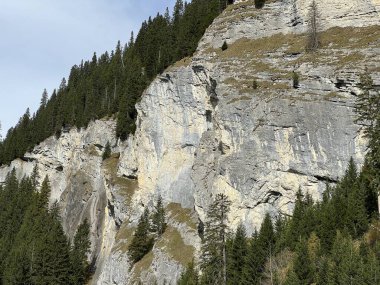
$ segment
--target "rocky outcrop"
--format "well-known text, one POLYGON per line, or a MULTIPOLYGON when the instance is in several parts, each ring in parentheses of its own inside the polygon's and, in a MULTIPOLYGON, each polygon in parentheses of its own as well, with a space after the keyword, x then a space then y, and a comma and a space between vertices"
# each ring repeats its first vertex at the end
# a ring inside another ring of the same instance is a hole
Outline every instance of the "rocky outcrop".
POLYGON ((264 213, 291 215, 297 189, 319 199, 327 183, 334 183, 343 175, 350 156, 361 165, 366 151, 366 141, 361 131, 361 126, 355 123, 354 103, 360 91, 359 75, 368 67, 376 85, 380 87, 379 24, 378 1, 362 0, 349 1, 319 0, 322 47, 315 53, 305 53, 308 8, 310 1, 287 0, 283 1, 268 1, 262 10, 255 9, 252 1, 242 1, 229 7, 208 29, 192 59, 180 61, 155 79, 146 91, 137 106, 137 132, 122 144, 114 138, 115 121, 101 120, 91 123, 86 130, 72 130, 57 139, 52 137, 37 147, 22 160, 16 160, 8 167, 0 168, 0 183, 12 168, 16 168, 19 177, 30 174, 37 164, 41 181, 46 174, 52 182, 52 201, 58 200, 61 205, 65 231, 72 237, 80 222, 86 217, 90 219, 92 230, 93 259, 97 268, 92 284, 134 284, 140 281, 146 284, 170 282, 174 284, 182 269, 200 249, 200 240, 197 233, 198 218, 203 220, 208 207, 217 193, 225 193, 233 202, 229 220, 232 228, 242 221, 250 232, 259 227, 264 213), (151 207, 160 194, 168 207, 168 231, 156 242, 153 251, 132 267, 128 259, 127 250, 139 217, 145 207, 151 207), (105 161, 101 159, 102 150, 107 141, 111 141, 113 156, 105 161), (300 84, 294 88, 292 78, 294 73, 299 74, 300 84), (228 49, 222 52, 220 48, 225 39, 228 43, 228 49))

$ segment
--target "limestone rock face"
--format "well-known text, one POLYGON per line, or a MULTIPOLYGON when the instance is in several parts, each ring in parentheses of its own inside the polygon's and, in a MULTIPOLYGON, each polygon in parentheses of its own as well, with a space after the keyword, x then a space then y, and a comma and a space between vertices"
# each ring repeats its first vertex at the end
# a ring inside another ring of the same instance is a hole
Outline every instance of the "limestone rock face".
POLYGON ((268 1, 262 10, 255 9, 253 1, 237 1, 223 12, 208 29, 192 59, 180 61, 155 79, 145 92, 137 107, 137 132, 122 144, 115 139, 115 121, 101 120, 91 123, 86 130, 72 130, 58 139, 50 138, 37 147, 22 160, 14 160, 10 166, 0 168, 0 183, 14 167, 19 177, 30 174, 36 164, 40 172, 39 181, 48 175, 52 183, 52 201, 58 200, 61 206, 65 231, 72 237, 80 222, 86 217, 91 221, 93 254, 97 268, 92 284, 149 284, 169 282, 174 284, 183 268, 200 251, 200 239, 197 232, 198 219, 204 220, 207 209, 217 193, 225 193, 233 201, 229 221, 233 229, 242 221, 250 233, 259 226, 267 211, 273 216, 291 213, 298 188, 319 200, 327 182, 334 183, 343 175, 350 157, 360 164, 364 161, 366 145, 360 126, 355 123, 354 103, 360 91, 359 76, 368 68, 376 86, 380 86, 379 0, 318 0, 321 48, 315 53, 305 53, 309 0, 268 1), (138 219, 146 206, 152 209, 158 194, 164 198, 168 215, 168 230, 157 241, 152 251, 131 268, 127 253, 138 219), (107 141, 111 142, 113 157, 103 162, 100 154, 107 141), (299 86, 293 86, 293 74, 299 75, 299 86), (220 48, 226 39, 229 48, 222 52, 220 48))
MULTIPOLYGON (((113 202, 113 198, 118 191, 115 187, 108 185, 107 176, 102 166, 102 151, 108 140, 112 145, 116 145, 115 130, 115 121, 99 121, 90 124, 86 130, 73 129, 68 132, 64 132, 59 139, 52 137, 43 142, 30 153, 26 153, 24 158, 13 161, 10 166, 0 167, 0 183, 4 181, 9 172, 14 168, 19 179, 30 175, 36 165, 38 170, 38 178, 40 185, 47 175, 52 188, 50 202, 58 201, 60 206, 64 230, 71 239, 82 221, 86 218, 91 222, 91 235, 92 253, 90 259, 96 259, 100 252, 104 252, 107 248, 108 235, 112 238, 116 233, 115 219, 111 215, 108 208, 113 202)), ((102 258, 97 258, 99 264, 102 258)))

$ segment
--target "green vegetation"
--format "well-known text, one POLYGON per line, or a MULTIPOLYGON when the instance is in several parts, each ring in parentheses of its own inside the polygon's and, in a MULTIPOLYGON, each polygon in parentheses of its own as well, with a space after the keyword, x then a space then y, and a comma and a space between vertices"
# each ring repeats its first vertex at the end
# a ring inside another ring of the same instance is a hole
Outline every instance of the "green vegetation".
POLYGON ((251 238, 247 237, 244 227, 240 225, 234 234, 229 236, 226 242, 222 242, 228 231, 222 218, 228 211, 228 199, 218 197, 210 207, 206 221, 200 266, 203 272, 199 280, 194 265, 190 264, 179 280, 179 284, 184 284, 185 280, 191 284, 284 284, 288 285, 331 284, 380 284, 380 224, 377 200, 380 187, 380 132, 379 128, 380 112, 380 97, 378 91, 373 90, 373 82, 367 72, 361 78, 363 92, 359 97, 357 105, 358 122, 366 122, 366 132, 370 147, 363 169, 359 172, 352 158, 345 174, 335 187, 327 186, 321 201, 314 202, 310 195, 299 190, 292 217, 278 216, 274 223, 268 213, 265 217, 259 232, 255 232, 251 238), (227 274, 223 276, 223 268, 227 268, 227 274), (225 206, 221 207, 221 201, 225 201, 225 206))
POLYGON ((297 73, 293 71, 292 76, 293 84, 293 88, 297 89, 299 86, 299 77, 298 73, 297 73))
POLYGON ((111 147, 109 141, 108 141, 106 145, 102 155, 102 159, 105 160, 109 158, 110 158, 111 154, 111 147))
POLYGON ((150 252, 154 245, 155 241, 161 237, 165 231, 166 227, 166 216, 161 196, 159 196, 156 203, 154 212, 151 216, 148 208, 145 208, 143 213, 139 220, 137 227, 130 245, 128 249, 128 254, 133 263, 136 263, 141 260, 144 256, 150 252))
POLYGON ((266 0, 254 0, 255 8, 260 9, 264 7, 266 0))
POLYGON ((226 246, 228 229, 227 224, 227 215, 228 215, 231 203, 224 194, 218 194, 214 202, 210 206, 207 215, 204 234, 202 242, 202 253, 200 266, 203 272, 201 279, 202 284, 225 284, 226 276, 226 257, 227 259, 226 250, 226 246))
POLYGON ((63 231, 61 224, 57 202, 49 208, 50 185, 46 176, 39 192, 37 191, 35 177, 23 178, 20 182, 16 178, 15 169, 7 177, 4 187, 0 185, 0 284, 74 284, 85 284, 89 277, 89 265, 87 261, 87 254, 90 248, 89 233, 89 225, 86 219, 79 227, 71 246, 63 231))
POLYGON ((129 206, 135 191, 138 187, 138 180, 132 179, 117 176, 117 171, 119 160, 119 154, 112 154, 111 157, 103 161, 103 168, 107 176, 109 183, 117 189, 118 193, 126 198, 126 204, 129 206))
POLYGON ((221 48, 223 52, 224 51, 228 49, 228 45, 226 41, 225 40, 221 48))
POLYGON ((53 91, 49 99, 45 89, 43 93, 40 106, 35 114, 30 114, 29 110, 21 117, 17 125, 10 129, 4 141, 0 143, 0 165, 10 162, 17 157, 22 158, 24 154, 45 139, 54 134, 58 137, 70 128, 75 126, 79 128, 86 127, 91 121, 116 114, 117 122, 116 133, 121 140, 125 140, 129 134, 135 131, 135 121, 137 114, 135 107, 136 102, 140 99, 143 91, 156 76, 178 60, 192 55, 196 49, 197 45, 205 30, 219 14, 221 10, 220 0, 194 0, 189 3, 185 3, 181 0, 177 0, 171 16, 168 9, 164 15, 158 15, 143 22, 140 30, 135 38, 133 34, 124 48, 119 41, 114 51, 105 53, 99 56, 94 54, 91 60, 82 62, 72 67, 68 80, 63 79, 58 89, 53 91))

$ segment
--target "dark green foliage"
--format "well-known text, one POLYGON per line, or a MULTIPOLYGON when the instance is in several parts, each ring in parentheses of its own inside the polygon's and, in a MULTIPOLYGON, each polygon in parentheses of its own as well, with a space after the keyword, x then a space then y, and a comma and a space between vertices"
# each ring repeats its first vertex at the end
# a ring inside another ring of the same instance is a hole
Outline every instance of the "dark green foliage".
POLYGON ((243 272, 246 261, 247 251, 248 253, 248 248, 246 232, 245 228, 241 223, 237 229, 234 237, 232 241, 230 241, 231 245, 228 248, 227 270, 227 284, 236 285, 241 284, 243 280, 243 272))
POLYGON ((242 283, 243 284, 259 284, 260 282, 262 273, 264 272, 265 264, 268 258, 271 257, 274 252, 275 246, 275 234, 272 221, 270 215, 266 214, 259 233, 254 235, 254 236, 250 242, 250 247, 246 258, 247 262, 244 266, 243 273, 244 277, 242 283))
POLYGON ((225 40, 221 48, 223 52, 224 51, 228 49, 228 45, 226 41, 225 40))
POLYGON ((200 266, 204 274, 201 276, 201 284, 225 284, 226 272, 226 246, 228 230, 227 223, 227 218, 230 208, 231 202, 226 195, 218 193, 214 201, 210 206, 207 212, 204 237, 202 241, 202 253, 200 266))
MULTIPOLYGON (((0 187, 0 279, 0 284, 85 284, 84 278, 81 282, 74 282, 72 275, 73 270, 81 270, 83 264, 73 264, 71 256, 78 254, 75 247, 71 249, 62 228, 58 208, 56 203, 49 209, 48 205, 49 201, 50 189, 48 178, 46 177, 38 193, 35 187, 35 178, 27 178, 17 181, 14 170, 8 176, 4 187, 0 187)), ((85 243, 89 244, 88 236, 85 243)))
POLYGON ((155 210, 152 217, 152 231, 157 235, 155 236, 160 237, 164 232, 166 228, 166 217, 165 210, 163 204, 162 198, 160 195, 155 206, 155 210))
POLYGON ((297 89, 299 86, 299 77, 298 73, 297 73, 293 71, 292 76, 293 84, 293 88, 297 89))
POLYGON ((305 285, 312 284, 313 282, 313 278, 314 274, 311 261, 308 250, 306 241, 302 240, 298 243, 296 253, 296 257, 294 261, 294 272, 296 275, 300 285, 305 285))
POLYGON ((199 283, 199 278, 198 273, 194 265, 194 262, 191 262, 181 274, 181 275, 177 283, 177 285, 198 285, 199 283))
POLYGON ((58 89, 53 91, 49 99, 45 89, 42 95, 40 107, 35 114, 31 115, 28 110, 20 119, 16 126, 8 131, 6 138, 0 144, 0 165, 10 162, 17 157, 22 158, 26 152, 45 139, 55 134, 58 139, 62 133, 75 126, 79 128, 86 127, 93 120, 113 115, 117 118, 116 136, 122 140, 127 139, 129 134, 134 132, 136 128, 135 122, 137 115, 135 105, 150 82, 170 65, 183 58, 192 55, 196 49, 198 42, 206 29, 220 12, 220 0, 194 0, 186 4, 182 0, 177 0, 171 18, 168 11, 163 15, 158 14, 143 23, 136 38, 132 35, 131 39, 123 49, 119 41, 114 51, 98 56, 94 54, 91 60, 83 61, 78 65, 72 67, 68 80, 63 79, 58 89))
POLYGON ((104 160, 108 159, 111 155, 111 147, 109 142, 108 140, 102 155, 102 159, 104 160))
POLYGON ((90 226, 87 219, 85 219, 78 229, 74 238, 73 247, 71 257, 71 261, 73 265, 73 271, 71 275, 74 284, 84 284, 88 277, 89 268, 89 264, 87 258, 87 254, 89 253, 91 245, 89 239, 90 230, 90 226))
POLYGON ((254 80, 252 84, 252 88, 256 90, 258 88, 258 84, 257 80, 254 80))
POLYGON ((263 8, 265 4, 265 0, 254 0, 255 6, 255 8, 259 9, 263 8))
POLYGON ((128 253, 131 260, 135 263, 142 259, 152 248, 154 243, 154 239, 150 235, 150 229, 149 212, 148 208, 145 208, 144 212, 140 218, 130 246, 128 253))

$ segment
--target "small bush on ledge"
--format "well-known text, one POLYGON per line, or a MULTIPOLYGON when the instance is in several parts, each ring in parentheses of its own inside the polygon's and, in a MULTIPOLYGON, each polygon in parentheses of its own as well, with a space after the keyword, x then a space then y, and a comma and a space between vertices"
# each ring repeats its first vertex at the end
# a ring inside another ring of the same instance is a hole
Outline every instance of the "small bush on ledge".
POLYGON ((254 1, 255 5, 255 8, 259 9, 263 8, 265 4, 265 0, 256 0, 254 1))
POLYGON ((228 45, 226 41, 225 40, 221 48, 223 52, 224 51, 228 49, 228 45))

